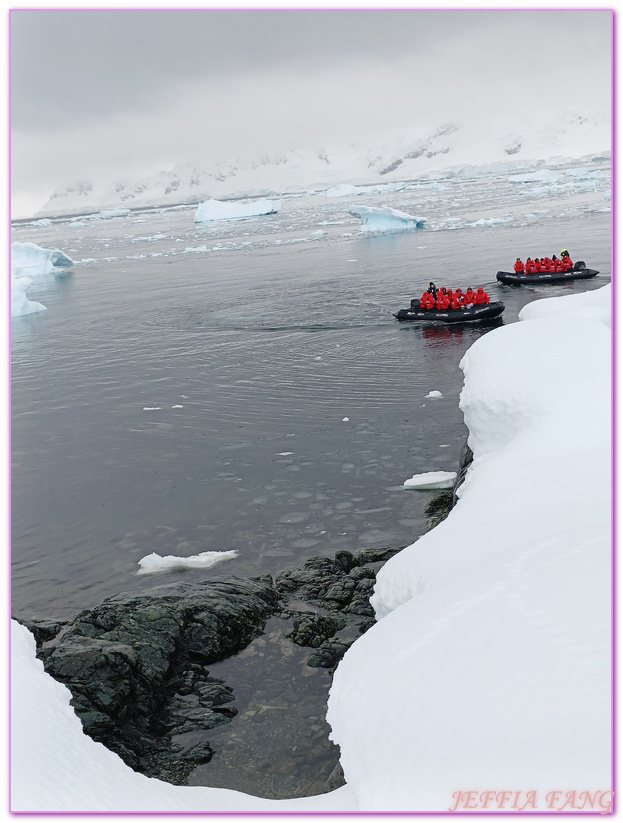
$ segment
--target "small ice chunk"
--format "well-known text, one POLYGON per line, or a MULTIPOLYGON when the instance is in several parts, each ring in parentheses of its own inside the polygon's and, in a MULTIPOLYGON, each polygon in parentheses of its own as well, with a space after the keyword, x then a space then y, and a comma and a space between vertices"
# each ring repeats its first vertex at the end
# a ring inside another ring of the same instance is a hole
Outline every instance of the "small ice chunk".
POLYGON ((185 406, 177 404, 176 405, 172 405, 171 408, 175 409, 182 408, 185 406))
POLYGON ((342 422, 349 422, 350 418, 348 417, 344 417, 342 420, 342 422))
POLYGON ((161 407, 143 407, 143 411, 147 411, 160 410, 163 408, 161 407))
POLYGON ((166 556, 162 557, 155 553, 145 556, 138 561, 139 569, 138 574, 152 573, 181 568, 209 568, 225 560, 232 559, 238 556, 238 552, 234 550, 221 552, 215 551, 208 551, 188 557, 166 556))
POLYGON ((435 489, 445 489, 452 488, 457 474, 456 472, 434 471, 415 475, 411 478, 405 481, 403 485, 407 488, 413 488, 426 490, 435 489))
POLYGON ((431 391, 425 396, 426 398, 443 397, 443 395, 440 391, 436 390, 432 390, 434 391, 431 391))

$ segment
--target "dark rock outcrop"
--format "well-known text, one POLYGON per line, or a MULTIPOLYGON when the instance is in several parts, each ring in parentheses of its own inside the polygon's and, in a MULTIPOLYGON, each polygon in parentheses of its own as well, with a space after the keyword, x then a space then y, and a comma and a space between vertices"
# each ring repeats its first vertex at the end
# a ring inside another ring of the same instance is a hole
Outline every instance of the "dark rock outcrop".
POLYGON ((96 608, 83 612, 53 640, 41 627, 29 626, 42 644, 39 654, 48 673, 68 686, 73 696, 72 703, 88 734, 114 751, 131 767, 149 775, 180 783, 196 764, 208 760, 211 752, 204 748, 179 753, 174 773, 169 770, 167 752, 176 750, 172 736, 199 729, 209 729, 231 720, 237 709, 226 705, 234 700, 234 691, 221 681, 210 677, 208 666, 245 648, 253 638, 260 635, 267 619, 275 612, 280 600, 270 578, 250 580, 231 577, 197 583, 158 587, 147 594, 123 594, 106 600, 96 608))
POLYGON ((269 575, 254 579, 219 577, 198 583, 161 586, 144 593, 125 593, 107 599, 97 607, 81 612, 73 621, 64 623, 51 621, 26 624, 33 633, 46 671, 70 689, 74 708, 87 734, 106 745, 136 771, 177 784, 183 784, 192 770, 210 760, 214 752, 202 733, 229 722, 237 713, 234 688, 210 674, 210 666, 245 649, 251 641, 262 634, 267 620, 275 615, 284 621, 283 635, 297 645, 313 649, 306 665, 333 671, 353 641, 375 623, 369 600, 375 581, 375 569, 400 549, 379 549, 354 554, 341 550, 332 558, 321 556, 310 559, 300 568, 281 573, 274 583, 269 575))

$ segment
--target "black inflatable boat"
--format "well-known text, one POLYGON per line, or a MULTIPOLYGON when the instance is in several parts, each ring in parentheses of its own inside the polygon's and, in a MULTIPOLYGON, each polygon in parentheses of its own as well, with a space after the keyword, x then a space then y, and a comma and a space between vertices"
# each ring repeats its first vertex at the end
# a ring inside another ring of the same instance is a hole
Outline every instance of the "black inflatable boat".
POLYGON ((413 299, 409 309, 402 309, 392 315, 400 321, 426 321, 446 323, 468 322, 492 319, 501 315, 505 308, 502 302, 495 302, 456 309, 439 310, 435 309, 420 309, 419 300, 413 299))
POLYGON ((577 279, 587 279, 597 275, 600 271, 587 268, 583 261, 577 261, 574 265, 573 269, 567 272, 541 272, 530 274, 522 274, 500 271, 498 271, 496 276, 498 281, 507 285, 531 285, 543 283, 559 283, 577 279))

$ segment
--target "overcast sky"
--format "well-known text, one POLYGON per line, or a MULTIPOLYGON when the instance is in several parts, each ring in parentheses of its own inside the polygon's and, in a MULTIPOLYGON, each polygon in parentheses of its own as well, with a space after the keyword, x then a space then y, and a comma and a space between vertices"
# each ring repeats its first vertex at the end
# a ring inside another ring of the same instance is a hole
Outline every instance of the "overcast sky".
POLYGON ((179 160, 252 156, 303 145, 327 146, 342 139, 361 139, 411 128, 416 138, 444 122, 505 118, 511 130, 537 118, 542 122, 565 109, 585 113, 610 110, 611 18, 610 11, 553 10, 447 10, 108 10, 12 10, 10 17, 13 217, 28 216, 43 205, 55 186, 82 180, 111 180, 170 168, 179 160))

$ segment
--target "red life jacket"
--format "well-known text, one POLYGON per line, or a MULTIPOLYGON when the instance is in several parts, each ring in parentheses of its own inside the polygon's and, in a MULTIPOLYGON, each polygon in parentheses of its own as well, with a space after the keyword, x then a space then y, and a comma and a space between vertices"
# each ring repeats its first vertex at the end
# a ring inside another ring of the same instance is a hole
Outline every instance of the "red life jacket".
POLYGON ((472 289, 468 289, 468 290, 465 295, 463 302, 464 306, 475 302, 475 294, 472 289))
POLYGON ((537 272, 541 272, 543 269, 541 261, 538 259, 534 261, 535 263, 536 268, 535 271, 537 272))
POLYGON ((515 263, 514 267, 514 271, 517 273, 524 273, 525 269, 524 263, 520 260, 519 260, 515 263))
POLYGON ((537 272, 537 269, 536 262, 532 260, 528 260, 526 264, 526 273, 528 274, 532 274, 537 272))
POLYGON ((457 294, 455 293, 452 298, 451 303, 451 308, 455 310, 461 308, 461 302, 457 294))
POLYGON ((565 256, 562 261, 562 265, 563 271, 568 271, 572 269, 573 267, 573 263, 570 258, 569 256, 565 256))
POLYGON ((441 293, 438 297, 436 304, 436 308, 439 310, 447 310, 450 306, 450 302, 445 294, 441 293))
POLYGON ((563 270, 563 265, 561 259, 557 259, 553 261, 554 265, 554 270, 555 272, 559 272, 563 270))
POLYGON ((425 309, 431 309, 435 307, 435 300, 430 292, 425 292, 422 297, 420 301, 420 308, 425 309))

